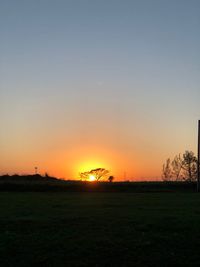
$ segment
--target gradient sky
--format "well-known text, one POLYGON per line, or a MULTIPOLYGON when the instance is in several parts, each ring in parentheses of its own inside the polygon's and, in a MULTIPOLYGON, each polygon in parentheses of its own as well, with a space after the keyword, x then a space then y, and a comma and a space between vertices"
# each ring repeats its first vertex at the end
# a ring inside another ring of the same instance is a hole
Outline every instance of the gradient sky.
POLYGON ((0 0, 0 7, 0 135, 0 173, 32 173, 37 165, 40 172, 67 178, 76 178, 79 171, 100 167, 108 168, 117 179, 158 179, 161 174, 162 163, 168 157, 172 157, 178 153, 183 153, 186 149, 196 151, 197 121, 200 117, 200 0, 194 0, 50 0, 0 0))

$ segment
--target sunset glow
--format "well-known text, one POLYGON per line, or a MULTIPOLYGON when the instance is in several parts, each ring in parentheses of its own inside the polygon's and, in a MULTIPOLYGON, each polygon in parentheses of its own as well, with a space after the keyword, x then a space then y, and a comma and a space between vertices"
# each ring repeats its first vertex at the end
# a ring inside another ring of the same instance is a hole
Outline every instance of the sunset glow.
POLYGON ((200 0, 0 0, 0 192, 1 222, 0 267, 47 266, 102 266, 120 267, 167 266, 200 266, 199 242, 200 207, 200 0))
POLYGON ((2 70, 0 96, 0 118, 1 122, 0 143, 0 174, 35 173, 34 167, 38 166, 38 173, 43 174, 47 172, 51 175, 66 179, 79 179, 79 173, 96 168, 107 168, 116 180, 156 180, 161 178, 162 165, 166 158, 188 150, 196 151, 196 122, 199 118, 199 101, 200 97, 199 82, 199 49, 200 41, 199 28, 199 3, 187 1, 143 1, 110 1, 77 1, 49 1, 52 3, 46 6, 46 1, 25 1, 13 1, 9 9, 10 2, 5 0, 5 5, 1 3, 1 42, 0 54, 2 70))
POLYGON ((96 180, 96 179, 94 175, 90 175, 89 177, 89 181, 91 181, 91 182, 96 180))

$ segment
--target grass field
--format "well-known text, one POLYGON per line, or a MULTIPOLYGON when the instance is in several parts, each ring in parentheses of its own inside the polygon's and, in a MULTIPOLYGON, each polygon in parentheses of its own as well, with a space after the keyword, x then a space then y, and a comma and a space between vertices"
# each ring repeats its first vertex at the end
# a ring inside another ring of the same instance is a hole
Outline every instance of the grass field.
POLYGON ((192 193, 73 193, 52 192, 47 193, 27 192, 20 193, 14 192, 1 192, 0 197, 0 266, 88 266, 190 266, 199 266, 200 258, 200 195, 192 193))

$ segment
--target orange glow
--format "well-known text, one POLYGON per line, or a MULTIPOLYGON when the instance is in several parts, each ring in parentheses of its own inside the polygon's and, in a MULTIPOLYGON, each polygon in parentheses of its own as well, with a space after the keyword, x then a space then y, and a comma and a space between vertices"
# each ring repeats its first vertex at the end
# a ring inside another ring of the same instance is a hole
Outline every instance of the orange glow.
POLYGON ((60 177, 66 177, 66 179, 75 179, 80 180, 80 173, 89 171, 93 169, 102 168, 109 170, 110 174, 114 176, 116 181, 120 180, 129 179, 133 177, 132 173, 136 172, 138 169, 138 165, 134 158, 130 161, 130 156, 122 153, 120 155, 117 151, 110 147, 96 146, 98 145, 92 146, 81 145, 78 147, 74 147, 70 150, 61 152, 63 153, 57 157, 58 160, 56 165, 54 161, 54 165, 61 173, 60 177), (126 178, 125 175, 125 171, 126 173, 126 178))
MULTIPOLYGON (((124 180, 147 180, 146 176, 150 179, 156 177, 152 174, 160 172, 160 167, 161 163, 157 165, 153 164, 148 157, 145 162, 142 154, 137 153, 137 155, 131 154, 127 152, 126 154, 121 152, 121 153, 109 147, 105 148, 97 146, 83 146, 73 148, 67 151, 63 151, 62 155, 58 156, 58 161, 55 167, 61 173, 60 177, 66 177, 66 179, 80 179, 80 173, 89 171, 93 169, 100 168, 104 168, 110 171, 110 175, 112 175, 115 177, 115 181, 124 180)), ((152 160, 158 161, 158 159, 156 158, 152 160)))
POLYGON ((94 175, 90 175, 89 177, 89 181, 91 181, 91 182, 96 180, 96 179, 94 175))
POLYGON ((114 146, 108 145, 85 145, 78 143, 77 144, 69 147, 68 148, 64 146, 58 150, 51 153, 48 151, 45 153, 40 152, 37 154, 32 153, 28 159, 27 155, 29 154, 22 151, 24 154, 22 155, 18 153, 17 155, 20 160, 15 162, 8 158, 9 164, 4 166, 4 173, 10 172, 11 173, 22 173, 34 173, 34 166, 38 166, 38 172, 41 174, 49 173, 47 174, 68 180, 69 179, 80 179, 79 173, 89 171, 98 168, 104 168, 110 171, 110 175, 114 176, 115 181, 124 180, 148 180, 155 179, 156 175, 159 175, 160 171, 160 166, 162 166, 162 159, 166 157, 166 155, 160 155, 160 152, 155 153, 155 157, 146 157, 146 150, 145 153, 135 150, 131 154, 127 149, 126 154, 123 150, 118 151, 114 146), (10 165, 12 165, 12 171, 10 165))
POLYGON ((104 167, 104 169, 106 165, 107 167, 108 163, 107 165, 106 162, 99 160, 92 160, 88 159, 87 161, 81 163, 77 163, 76 170, 77 171, 80 173, 80 172, 84 172, 89 171, 93 169, 99 168, 100 167, 104 167))

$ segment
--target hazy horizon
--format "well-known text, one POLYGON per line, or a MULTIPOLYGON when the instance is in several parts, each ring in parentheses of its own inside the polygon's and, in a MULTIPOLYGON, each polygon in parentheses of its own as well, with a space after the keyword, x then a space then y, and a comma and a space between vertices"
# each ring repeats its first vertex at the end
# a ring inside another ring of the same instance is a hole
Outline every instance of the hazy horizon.
POLYGON ((158 179, 161 175, 162 163, 168 158, 188 150, 196 152, 197 130, 197 121, 200 117, 199 101, 200 97, 200 15, 200 1, 196 0, 142 0, 128 1, 62 0, 26 1, 2 0, 0 4, 0 32, 1 36, 0 51, 0 119, 1 123, 0 138, 0 174, 9 173, 33 173, 36 165, 41 173, 47 172, 51 175, 68 179, 76 178, 79 172, 100 167, 108 168, 117 179, 122 180, 125 172, 127 179, 141 179, 145 180, 158 179))

